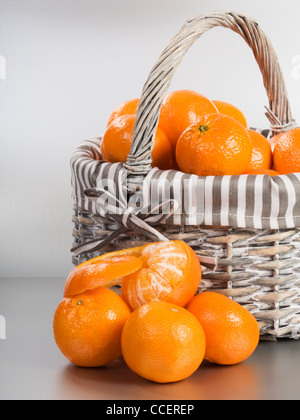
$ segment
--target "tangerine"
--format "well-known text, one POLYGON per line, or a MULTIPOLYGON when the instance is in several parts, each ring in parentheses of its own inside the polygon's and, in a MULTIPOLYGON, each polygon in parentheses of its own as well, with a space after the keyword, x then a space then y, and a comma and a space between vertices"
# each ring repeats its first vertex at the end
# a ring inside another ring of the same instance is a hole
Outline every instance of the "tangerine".
MULTIPOLYGON (((102 157, 105 161, 113 163, 120 162, 126 162, 131 149, 132 139, 136 116, 134 115, 123 115, 112 121, 106 130, 101 143, 101 149, 102 157)), ((164 170, 171 169, 173 165, 173 154, 171 145, 165 133, 158 127, 156 132, 152 154, 152 166, 164 170)))
POLYGON ((197 291, 201 281, 201 266, 197 256, 193 250, 186 243, 179 241, 170 241, 166 242, 155 243, 144 246, 141 250, 141 257, 144 263, 143 268, 123 278, 122 283, 122 296, 129 306, 134 310, 147 303, 153 301, 163 301, 181 306, 185 306, 191 299, 197 291))
POLYGON ((189 127, 179 138, 176 149, 176 158, 181 171, 200 176, 207 176, 240 175, 244 173, 248 167, 251 159, 253 149, 253 145, 247 130, 237 121, 230 117, 219 114, 211 114, 200 118, 197 124, 189 127))
POLYGON ((248 133, 252 141, 253 145, 253 150, 251 160, 249 165, 247 171, 251 170, 260 169, 265 169, 267 170, 272 168, 272 151, 271 146, 267 139, 261 134, 253 130, 248 129, 248 133))
POLYGON ((204 359, 206 342, 205 335, 203 330, 200 324, 192 314, 183 308, 166 302, 152 302, 143 306, 135 311, 126 322, 123 330, 121 342, 124 360, 131 370, 142 377, 149 380, 160 383, 169 383, 184 380, 193 374, 199 367, 204 359))
POLYGON ((213 100, 212 102, 213 102, 217 109, 219 113, 233 118, 240 122, 245 128, 248 128, 248 124, 245 116, 242 111, 241 111, 236 107, 233 105, 229 103, 217 100, 213 100))
POLYGON ((136 115, 140 100, 141 99, 131 99, 133 100, 128 100, 123 102, 120 104, 115 108, 114 109, 110 115, 107 123, 107 127, 116 119, 120 117, 120 116, 129 115, 136 115))
POLYGON ((250 357, 256 349, 259 343, 260 333, 257 321, 253 315, 242 306, 229 298, 219 293, 211 292, 205 292, 195 296, 187 306, 187 309, 198 319, 204 330, 207 342, 205 359, 213 363, 224 365, 233 365, 244 361, 250 357))
POLYGON ((268 175, 272 177, 280 175, 279 173, 273 170, 269 169, 252 169, 254 170, 249 170, 245 172, 245 175, 268 175))
POLYGON ((64 356, 72 363, 81 367, 98 367, 106 365, 122 356, 121 345, 121 334, 126 321, 129 317, 131 312, 128 306, 120 296, 111 290, 100 287, 96 289, 87 291, 74 297, 64 298, 57 308, 54 318, 53 324, 53 328, 55 340, 58 347, 64 356))
POLYGON ((180 240, 147 244, 140 247, 123 250, 105 254, 85 262, 75 268, 66 280, 64 297, 75 296, 80 293, 100 287, 110 287, 122 284, 122 297, 133 310, 151 301, 165 301, 184 307, 196 293, 201 282, 202 270, 197 256, 191 247, 180 240))
POLYGON ((194 91, 188 90, 179 90, 170 93, 166 96, 160 112, 159 126, 166 134, 174 150, 174 152, 179 137, 185 130, 193 124, 197 124, 202 116, 209 114, 218 112, 214 104, 206 97, 194 91))
POLYGON ((274 152, 274 149, 276 145, 283 133, 279 133, 281 134, 278 134, 268 139, 268 141, 271 147, 272 153, 274 152))
POLYGON ((300 173, 300 128, 296 128, 285 133, 281 134, 277 142, 276 142, 273 154, 273 169, 281 174, 300 173))

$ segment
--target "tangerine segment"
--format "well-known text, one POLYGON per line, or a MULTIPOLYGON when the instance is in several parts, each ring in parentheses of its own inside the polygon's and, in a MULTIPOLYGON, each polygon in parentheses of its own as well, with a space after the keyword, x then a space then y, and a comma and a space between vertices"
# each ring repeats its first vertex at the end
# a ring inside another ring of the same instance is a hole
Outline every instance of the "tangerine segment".
POLYGON ((140 254, 144 261, 144 265, 142 269, 123 278, 122 286, 122 296, 129 306, 134 310, 147 303, 154 301, 163 301, 181 306, 185 306, 190 301, 197 291, 201 281, 201 266, 196 254, 188 245, 180 241, 172 241, 168 242, 155 243, 144 246, 140 254))
POLYGON ((71 272, 65 284, 64 297, 69 297, 100 287, 110 288, 121 283, 122 277, 135 272, 141 268, 143 264, 142 259, 132 256, 118 256, 112 257, 111 255, 110 259, 103 261, 99 260, 90 264, 77 267, 71 272))

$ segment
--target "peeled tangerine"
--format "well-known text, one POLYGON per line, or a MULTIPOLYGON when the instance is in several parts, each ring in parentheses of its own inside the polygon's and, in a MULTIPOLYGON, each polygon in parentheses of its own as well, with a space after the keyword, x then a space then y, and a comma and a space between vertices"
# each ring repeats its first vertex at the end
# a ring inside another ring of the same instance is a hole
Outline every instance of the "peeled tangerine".
MULTIPOLYGON (((65 283, 64 298, 56 310, 53 327, 55 339, 59 348, 66 358, 76 365, 86 367, 96 367, 106 365, 121 356, 121 335, 125 322, 129 317, 132 310, 153 301, 162 301, 181 306, 185 306, 195 294, 201 282, 201 266, 195 253, 186 243, 179 241, 169 241, 171 242, 154 243, 137 248, 133 248, 103 255, 81 264, 72 271, 65 283), (122 297, 108 288, 122 284, 122 297)), ((177 313, 181 313, 179 309, 173 310, 177 313)), ((180 339, 180 328, 178 331, 178 339, 180 339)))
POLYGON ((122 285, 122 296, 129 306, 134 310, 147 303, 154 301, 163 301, 175 304, 179 306, 185 306, 196 293, 201 281, 201 266, 196 254, 188 245, 180 241, 172 241, 168 242, 154 243, 142 248, 140 257, 144 263, 143 267, 135 272, 123 278, 122 285))
POLYGON ((65 286, 64 297, 69 297, 99 287, 110 287, 122 284, 122 297, 133 310, 151 301, 164 301, 184 307, 196 293, 201 282, 202 272, 200 263, 196 254, 191 247, 181 241, 169 241, 165 242, 153 243, 140 247, 109 253, 93 259, 78 266, 70 273, 65 286))

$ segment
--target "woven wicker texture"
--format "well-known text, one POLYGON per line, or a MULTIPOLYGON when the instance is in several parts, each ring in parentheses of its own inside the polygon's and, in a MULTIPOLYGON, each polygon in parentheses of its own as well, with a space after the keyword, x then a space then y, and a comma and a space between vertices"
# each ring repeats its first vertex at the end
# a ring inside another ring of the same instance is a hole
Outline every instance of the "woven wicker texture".
MULTIPOLYGON (((300 338, 300 229, 271 230, 209 226, 189 226, 158 223, 155 227, 160 235, 171 240, 177 239, 185 241, 195 250, 203 267, 203 281, 199 290, 216 290, 232 298, 243 305, 255 315, 260 324, 262 338, 273 339, 283 337, 300 338)), ((210 29, 218 26, 230 29, 242 36, 253 52, 262 74, 264 83, 269 100, 269 107, 266 114, 271 124, 271 129, 274 133, 286 131, 295 126, 288 99, 285 85, 277 57, 269 40, 254 20, 231 12, 218 12, 198 17, 187 22, 164 50, 144 86, 136 121, 132 148, 127 162, 124 166, 129 176, 128 188, 133 191, 136 185, 142 188, 146 175, 151 171, 151 156, 154 136, 157 128, 161 106, 175 72, 184 56, 194 42, 210 29)), ((141 230, 128 230, 128 217, 119 221, 108 214, 104 217, 95 211, 87 211, 76 203, 74 207, 74 246, 77 247, 96 240, 101 241, 118 231, 112 241, 106 242, 104 249, 74 253, 73 261, 75 265, 103 253, 140 245, 150 241, 149 237, 144 235, 141 230), (126 225, 123 230, 122 222, 126 225)), ((73 165, 73 177, 76 166, 76 161, 73 165)), ((96 179, 97 175, 93 173, 92 178, 96 179)))
MULTIPOLYGON (((281 231, 256 231, 211 227, 186 227, 175 226, 171 227, 161 225, 157 229, 171 240, 183 240, 193 248, 197 254, 203 268, 203 279, 199 291, 208 290, 217 290, 239 302, 253 313, 259 322, 262 338, 271 338, 288 337, 299 338, 300 334, 300 229, 281 231)), ((73 218, 74 226, 73 236, 76 243, 88 241, 92 238, 104 239, 114 231, 119 229, 119 225, 101 217, 82 210, 75 206, 75 213, 73 218)), ((127 233, 119 237, 101 251, 102 253, 144 245, 150 239, 135 232, 127 233)), ((94 253, 87 253, 73 258, 73 263, 77 265, 89 259, 100 255, 98 251, 94 253)))

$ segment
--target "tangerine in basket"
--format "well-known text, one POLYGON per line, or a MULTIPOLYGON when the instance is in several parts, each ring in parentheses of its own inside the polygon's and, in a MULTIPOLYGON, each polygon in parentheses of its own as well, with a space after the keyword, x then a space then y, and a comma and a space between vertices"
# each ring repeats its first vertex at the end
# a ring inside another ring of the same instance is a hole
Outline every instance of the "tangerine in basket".
MULTIPOLYGON (((126 162, 127 157, 130 152, 132 141, 134 127, 136 116, 134 115, 123 115, 112 121, 106 130, 101 143, 101 149, 102 157, 105 161, 113 163, 120 162, 126 162)), ((165 133, 159 128, 157 128, 152 155, 153 163, 152 161, 152 166, 164 170, 171 169, 173 165, 173 154, 171 145, 165 133)))
POLYGON ((252 141, 253 145, 253 150, 251 160, 249 165, 247 171, 258 169, 265 169, 267 170, 272 168, 272 151, 271 146, 267 139, 261 134, 253 130, 248 129, 248 133, 252 141))
POLYGON ((126 322, 122 334, 121 344, 124 359, 129 368, 137 374, 146 379, 160 383, 169 383, 184 380, 193 374, 199 367, 204 359, 206 342, 204 331, 197 319, 189 312, 185 309, 169 303, 163 302, 152 302, 143 306, 135 311, 126 322))
POLYGON ((273 169, 281 174, 300 173, 300 128, 296 128, 280 135, 276 142, 273 154, 273 169))
POLYGON ((272 153, 274 152, 274 149, 281 136, 283 133, 276 135, 268 139, 268 141, 271 147, 272 153))
POLYGON ((133 100, 128 100, 123 102, 120 104, 115 108, 114 109, 110 115, 107 123, 107 127, 116 119, 120 117, 120 116, 129 115, 136 115, 140 100, 141 99, 131 99, 133 100))
POLYGON ((155 243, 144 246, 141 250, 141 257, 144 263, 143 268, 123 278, 122 285, 122 296, 129 306, 134 310, 143 305, 152 301, 163 301, 181 306, 185 306, 196 293, 201 281, 201 266, 197 256, 190 246, 180 241, 171 241, 167 242, 155 243))
POLYGON ((269 169, 252 169, 254 170, 249 170, 245 172, 245 175, 268 175, 272 177, 280 175, 279 173, 273 170, 269 169))
POLYGON ((160 112, 159 126, 166 134, 174 149, 174 151, 179 137, 187 128, 193 124, 197 124, 200 118, 204 115, 218 112, 214 104, 206 97, 194 91, 188 90, 179 90, 177 91, 171 92, 166 96, 160 112))
POLYGON ((53 325, 54 336, 57 346, 65 357, 72 363, 81 367, 99 367, 104 366, 122 356, 121 345, 121 334, 126 321, 129 317, 131 312, 128 306, 120 296, 114 292, 105 288, 100 287, 96 289, 87 291, 74 297, 64 298, 58 307, 55 313, 53 325))
POLYGON ((247 310, 239 304, 233 301, 229 298, 219 293, 211 292, 205 292, 195 296, 187 306, 187 310, 194 314, 202 326, 206 336, 206 352, 205 359, 213 363, 224 365, 233 365, 244 361, 250 357, 256 349, 259 343, 260 333, 258 324, 254 316, 247 310))
POLYGON ((237 121, 230 117, 219 114, 211 114, 200 118, 197 124, 190 126, 187 130, 183 132, 178 141, 176 149, 176 158, 181 171, 200 176, 205 176, 242 175, 247 169, 251 159, 253 149, 253 145, 247 130, 237 121))
POLYGON ((248 128, 248 124, 245 116, 242 111, 241 111, 236 107, 233 105, 229 103, 217 100, 213 100, 212 102, 213 102, 217 109, 219 113, 233 118, 240 122, 245 128, 248 128))

